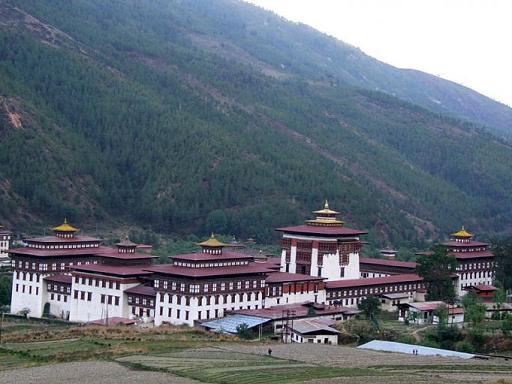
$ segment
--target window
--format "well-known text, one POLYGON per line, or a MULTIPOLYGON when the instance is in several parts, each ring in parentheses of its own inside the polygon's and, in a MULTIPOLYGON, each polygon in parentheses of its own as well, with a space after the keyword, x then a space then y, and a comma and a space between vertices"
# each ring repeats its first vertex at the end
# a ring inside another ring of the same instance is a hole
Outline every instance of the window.
POLYGON ((163 289, 167 289, 168 287, 168 282, 169 281, 165 280, 163 282, 163 289))
POLYGON ((217 291, 217 283, 213 283, 212 286, 212 291, 215 291, 213 292, 217 291))
POLYGON ((159 287, 159 280, 154 280, 154 287, 157 288, 159 287))
POLYGON ((204 284, 203 288, 204 292, 208 292, 208 284, 206 284, 208 283, 204 284))
POLYGON ((115 296, 115 305, 118 306, 120 302, 120 298, 119 296, 115 296))
POLYGON ((78 290, 74 290, 74 299, 78 299, 78 290))
POLYGON ((91 301, 92 299, 92 292, 87 292, 87 301, 91 301))
POLYGON ((85 300, 85 291, 81 291, 80 294, 80 298, 81 300, 85 300))

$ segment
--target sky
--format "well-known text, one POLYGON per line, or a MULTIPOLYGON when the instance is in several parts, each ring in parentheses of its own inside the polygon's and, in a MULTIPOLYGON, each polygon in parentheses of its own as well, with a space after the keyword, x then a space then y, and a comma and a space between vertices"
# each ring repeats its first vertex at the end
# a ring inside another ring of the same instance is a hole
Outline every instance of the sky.
POLYGON ((512 107, 512 0, 245 0, 251 3, 272 11, 290 20, 306 24, 359 48, 367 54, 396 67, 418 69, 464 85, 512 107))

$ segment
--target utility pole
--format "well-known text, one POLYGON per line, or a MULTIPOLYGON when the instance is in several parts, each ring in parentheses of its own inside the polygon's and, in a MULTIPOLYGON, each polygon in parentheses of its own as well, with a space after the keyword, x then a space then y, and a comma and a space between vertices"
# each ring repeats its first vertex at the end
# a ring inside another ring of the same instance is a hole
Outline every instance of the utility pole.
POLYGON ((4 317, 4 312, 2 311, 0 322, 0 345, 2 342, 2 333, 4 317))

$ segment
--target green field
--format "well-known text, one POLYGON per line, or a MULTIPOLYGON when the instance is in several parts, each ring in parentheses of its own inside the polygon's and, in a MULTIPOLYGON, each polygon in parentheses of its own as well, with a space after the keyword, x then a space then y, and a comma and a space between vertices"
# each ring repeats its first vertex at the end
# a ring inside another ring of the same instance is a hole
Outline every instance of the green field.
POLYGON ((98 368, 93 370, 93 380, 88 373, 86 382, 101 382, 104 374, 101 369, 101 364, 119 364, 130 372, 138 371, 141 376, 157 373, 164 376, 164 380, 179 377, 190 381, 216 384, 233 383, 239 384, 284 383, 332 379, 358 383, 426 383, 430 382, 443 383, 463 382, 468 383, 507 383, 507 379, 512 377, 512 363, 503 359, 495 359, 491 361, 446 359, 438 357, 426 357, 376 352, 341 346, 290 344, 275 344, 241 341, 235 337, 215 334, 184 327, 165 327, 146 329, 119 327, 77 327, 43 323, 38 326, 17 321, 6 325, 2 336, 3 342, 0 346, 0 382, 14 382, 8 370, 25 369, 30 372, 38 367, 52 365, 51 375, 66 371, 68 363, 97 364, 98 368), (274 350, 272 356, 266 355, 269 345, 274 350))

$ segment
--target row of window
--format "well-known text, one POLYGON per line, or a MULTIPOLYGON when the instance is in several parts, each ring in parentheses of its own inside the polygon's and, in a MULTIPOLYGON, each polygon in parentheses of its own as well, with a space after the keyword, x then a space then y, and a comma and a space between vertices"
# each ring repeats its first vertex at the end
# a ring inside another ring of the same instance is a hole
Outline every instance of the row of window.
POLYGON ((50 300, 54 300, 61 301, 61 297, 63 302, 67 302, 67 295, 63 295, 51 293, 50 298, 50 300))
POLYGON ((492 262, 480 262, 476 263, 464 263, 459 265, 457 269, 458 270, 478 269, 490 269, 494 267, 494 263, 492 262))
POLYGON ((16 271, 16 278, 17 280, 34 281, 39 282, 40 280, 40 275, 36 273, 22 272, 16 271))
MULTIPOLYGON (((31 295, 33 291, 33 287, 29 285, 27 286, 23 284, 21 284, 21 293, 25 293, 27 292, 31 295)), ((16 284, 15 286, 15 290, 16 292, 20 292, 20 284, 16 284)), ((35 291, 34 289, 35 295, 37 295, 39 294, 39 287, 35 287, 35 291)))
POLYGON ((141 298, 137 296, 136 297, 130 296, 128 296, 128 304, 138 305, 154 307, 154 301, 153 299, 141 298))
POLYGON ((91 278, 75 276, 74 281, 77 284, 87 285, 92 286, 113 289, 120 290, 120 282, 115 282, 108 280, 95 278, 91 278))
POLYGON ((482 271, 478 272, 474 272, 466 273, 462 273, 460 276, 462 280, 478 278, 493 277, 493 272, 489 271, 482 271))
MULTIPOLYGON (((29 269, 43 271, 55 271, 59 270, 62 271, 66 270, 66 266, 72 266, 74 265, 73 261, 68 264, 63 262, 59 263, 53 263, 49 264, 45 263, 39 263, 26 261, 24 262, 20 260, 16 263, 16 261, 12 259, 11 264, 14 269, 15 267, 29 269)), ((83 262, 79 261, 75 264, 79 266, 83 264, 88 265, 92 263, 89 261, 83 262)), ((93 264, 98 264, 98 261, 93 261, 93 264)))
POLYGON ((423 286, 420 284, 399 284, 401 285, 396 285, 380 287, 349 290, 349 289, 334 291, 327 292, 328 297, 354 296, 358 296, 370 294, 374 294, 392 292, 405 291, 403 290, 410 291, 417 290, 423 286))
MULTIPOLYGON (((176 281, 160 280, 156 279, 154 282, 154 287, 159 288, 161 287, 166 290, 170 288, 172 291, 187 292, 187 287, 185 283, 179 283, 179 285, 176 281)), ((206 283, 202 284, 203 292, 215 292, 219 290, 222 291, 235 289, 235 282, 231 281, 228 283, 224 282, 218 283, 206 283)), ((257 280, 250 281, 248 280, 244 281, 236 281, 236 289, 240 290, 243 286, 246 290, 251 288, 256 289, 258 286, 263 287, 265 286, 265 280, 260 280, 259 285, 257 280)), ((188 292, 193 293, 200 293, 201 284, 188 284, 188 292)))
MULTIPOLYGON (((198 311, 198 320, 214 318, 218 318, 223 316, 223 310, 215 309, 214 310, 198 311), (203 319, 203 312, 205 316, 203 319)), ((181 315, 184 314, 183 319, 186 320, 190 320, 190 312, 186 310, 182 312, 180 309, 176 309, 176 319, 182 319, 181 315)), ((171 318, 173 313, 173 309, 168 307, 167 312, 167 318, 171 318)), ((159 312, 160 316, 164 316, 164 307, 160 307, 159 312)), ((253 307, 249 305, 245 308, 250 309, 259 309, 258 304, 253 307)), ((231 310, 235 310, 235 307, 232 307, 231 310)), ((243 309, 242 305, 238 309, 243 309)), ((132 312, 133 314, 133 309, 132 312)))
POLYGON ((52 291, 70 294, 71 292, 71 287, 69 286, 65 287, 67 286, 61 285, 48 283, 47 285, 47 289, 48 291, 52 291))
MULTIPOLYGON (((204 296, 198 296, 198 306, 206 305, 210 305, 213 303, 217 305, 219 304, 234 303, 237 301, 241 301, 243 294, 232 294, 204 296)), ((181 305, 183 301, 186 306, 190 305, 191 298, 190 296, 172 295, 167 295, 167 303, 181 305)), ((253 292, 249 292, 245 294, 247 301, 252 301, 254 297, 254 300, 260 300, 260 292, 255 292, 253 297, 253 292)), ((160 301, 158 302, 165 303, 165 296, 160 295, 160 301)), ((128 297, 129 303, 131 297, 128 297)))
POLYGON ((53 245, 34 243, 29 243, 28 246, 29 248, 44 249, 74 249, 93 248, 97 248, 99 247, 99 243, 86 244, 59 244, 53 245))
POLYGON ((214 267, 233 266, 248 265, 248 261, 227 261, 223 262, 205 263, 194 263, 176 260, 174 263, 175 266, 187 267, 196 268, 214 267))
MULTIPOLYGON (((100 297, 100 303, 104 304, 106 303, 110 305, 116 305, 116 306, 120 305, 120 296, 117 296, 101 294, 100 297)), ((74 290, 74 299, 80 300, 89 301, 89 302, 93 300, 93 293, 91 292, 84 291, 74 290)))

